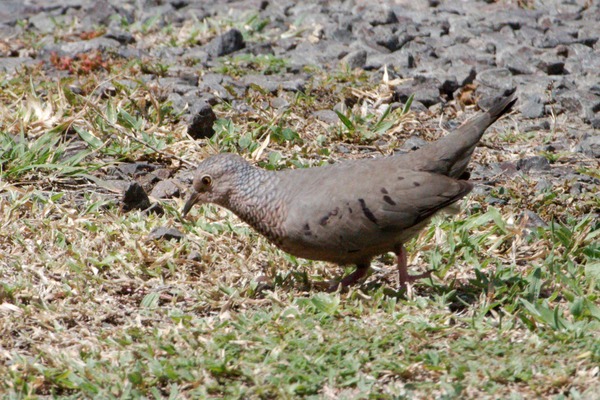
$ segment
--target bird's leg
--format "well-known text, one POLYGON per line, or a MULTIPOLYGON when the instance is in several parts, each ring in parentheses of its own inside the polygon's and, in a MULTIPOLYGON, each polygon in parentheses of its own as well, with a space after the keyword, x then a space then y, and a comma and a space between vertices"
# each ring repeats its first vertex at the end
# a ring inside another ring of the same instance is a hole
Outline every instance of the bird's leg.
POLYGON ((398 268, 400 287, 402 289, 406 289, 407 283, 411 283, 415 281, 420 279, 429 277, 433 271, 427 271, 423 273, 416 275, 408 275, 407 254, 403 244, 399 244, 396 248, 395 252, 398 258, 398 268))
POLYGON ((344 288, 353 285, 367 274, 369 267, 369 263, 362 263, 356 265, 356 269, 350 274, 346 276, 340 281, 331 281, 328 290, 329 292, 333 292, 337 290, 340 284, 344 288))

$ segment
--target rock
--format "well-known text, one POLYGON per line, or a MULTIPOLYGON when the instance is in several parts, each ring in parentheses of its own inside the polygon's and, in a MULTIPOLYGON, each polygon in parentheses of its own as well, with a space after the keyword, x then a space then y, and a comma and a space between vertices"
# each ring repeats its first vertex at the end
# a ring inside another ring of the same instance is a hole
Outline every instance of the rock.
POLYGON ((149 234, 147 238, 149 240, 174 240, 178 241, 182 240, 185 236, 178 230, 174 228, 161 227, 157 227, 152 230, 149 234))
POLYGON ((180 189, 175 180, 173 179, 165 179, 167 180, 162 180, 157 183, 154 187, 150 194, 150 196, 156 199, 166 199, 180 196, 180 189))
POLYGON ((581 142, 575 147, 575 151, 583 153, 590 157, 595 158, 600 158, 600 134, 596 133, 592 134, 586 134, 581 142))
POLYGON ((0 60, 0 72, 4 72, 10 75, 14 74, 21 69, 25 67, 33 65, 36 61, 34 59, 27 57, 2 57, 0 60))
POLYGON ((332 125, 336 124, 340 122, 340 120, 338 116, 334 111, 330 110, 317 110, 312 113, 313 116, 319 120, 331 125, 332 125))
POLYGON ((492 68, 478 73, 475 83, 479 83, 476 89, 476 94, 479 98, 479 105, 484 108, 488 108, 498 100, 498 98, 503 96, 515 89, 515 84, 511 76, 511 72, 507 69, 503 68, 492 68))
POLYGON ((414 99, 428 107, 441 102, 440 91, 441 84, 439 79, 422 76, 417 76, 410 81, 405 82, 394 88, 395 95, 395 99, 404 102, 414 93, 414 99))
POLYGON ((190 106, 190 112, 191 116, 188 123, 188 134, 195 139, 203 139, 211 137, 215 133, 213 126, 217 118, 209 103, 202 103, 195 103, 190 106))
POLYGON ((361 19, 367 22, 373 26, 389 24, 397 23, 398 21, 395 13, 391 9, 383 8, 370 8, 365 11, 356 10, 357 15, 360 15, 361 19))
POLYGON ((524 172, 539 171, 545 171, 551 169, 549 162, 545 157, 537 156, 519 160, 517 163, 517 170, 524 172))
POLYGON ((529 229, 542 228, 546 228, 547 224, 539 215, 534 212, 530 210, 526 210, 520 215, 520 220, 525 222, 525 227, 529 229))
POLYGON ((549 180, 545 179, 541 179, 537 181, 535 188, 538 193, 541 192, 545 192, 550 191, 554 188, 552 184, 549 180))
POLYGON ((122 212, 127 212, 135 209, 144 210, 149 208, 151 204, 148 196, 141 185, 136 182, 132 182, 124 193, 123 195, 121 208, 122 212))
POLYGON ((53 45, 46 49, 50 51, 57 50, 59 54, 65 54, 69 56, 75 55, 81 53, 88 53, 92 51, 98 51, 115 50, 119 48, 121 44, 116 40, 106 37, 98 37, 93 39, 64 43, 57 46, 53 45))
POLYGON ((364 67, 367 59, 367 52, 364 50, 359 50, 350 53, 344 57, 341 61, 343 63, 351 70, 364 67))
POLYGON ((535 93, 533 94, 527 94, 523 96, 524 100, 520 108, 521 113, 523 117, 531 119, 536 118, 542 117, 545 113, 545 105, 546 103, 540 94, 535 93))
POLYGON ((207 52, 210 56, 215 57, 219 57, 230 54, 241 49, 245 48, 245 43, 242 35, 240 31, 236 29, 232 29, 227 32, 214 38, 207 46, 207 52))

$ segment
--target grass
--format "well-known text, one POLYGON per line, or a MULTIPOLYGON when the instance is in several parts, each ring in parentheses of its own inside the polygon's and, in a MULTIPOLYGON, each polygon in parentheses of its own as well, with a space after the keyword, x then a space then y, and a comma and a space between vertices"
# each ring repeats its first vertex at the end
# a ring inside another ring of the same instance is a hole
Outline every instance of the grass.
MULTIPOLYGON (((392 153, 403 140, 416 133, 429 140, 439 137, 439 115, 413 114, 407 107, 391 111, 386 102, 394 82, 371 82, 362 74, 346 71, 316 71, 305 92, 272 94, 251 90, 236 99, 253 111, 239 113, 230 103, 215 106, 218 119, 213 137, 196 143, 187 136, 185 125, 159 88, 143 83, 139 75, 147 73, 136 60, 120 61, 98 55, 62 60, 0 80, 0 338, 0 392, 7 398, 375 398, 519 398, 588 399, 597 396, 600 358, 600 224, 590 216, 599 206, 593 179, 599 178, 597 162, 572 153, 550 156, 552 167, 570 167, 589 180, 579 195, 571 194, 576 181, 552 181, 553 191, 538 193, 529 178, 500 176, 491 194, 471 194, 458 217, 437 217, 408 247, 411 264, 420 269, 434 268, 433 279, 421 281, 406 293, 398 292, 392 256, 377 258, 370 278, 346 293, 323 294, 315 285, 348 271, 329 264, 298 259, 279 251, 229 213, 212 205, 193 210, 191 220, 179 220, 184 198, 162 199, 164 215, 120 211, 120 192, 110 183, 121 177, 114 170, 123 163, 146 162, 173 173, 217 150, 237 152, 266 168, 307 167, 344 159, 392 153), (313 110, 333 108, 342 98, 348 107, 335 125, 322 124, 312 114, 313 110), (160 226, 176 227, 186 235, 183 240, 149 240, 148 233, 160 226), (284 112, 262 107, 279 95, 291 105, 284 112), (528 225, 523 210, 535 211, 547 224, 537 227, 528 225), (109 82, 115 89, 111 96, 98 95, 97 88, 109 82), (488 195, 505 201, 490 207, 488 195)), ((521 133, 503 120, 486 135, 486 146, 477 150, 472 164, 487 164, 534 155, 535 135, 521 133)), ((162 31, 155 20, 128 26, 133 35, 156 36, 158 45, 208 41, 221 26, 211 20, 162 31)), ((217 64, 215 70, 237 77, 249 69, 283 74, 286 60, 243 57, 233 60, 229 69, 217 64)), ((245 18, 247 40, 261 40, 269 23, 253 16, 245 18)), ((458 113, 446 106, 444 118, 466 119, 473 112, 458 113)), ((156 60, 153 74, 168 75, 170 70, 156 60)), ((35 44, 41 39, 29 33, 22 39, 35 44)), ((302 37, 302 26, 292 32, 302 37)))

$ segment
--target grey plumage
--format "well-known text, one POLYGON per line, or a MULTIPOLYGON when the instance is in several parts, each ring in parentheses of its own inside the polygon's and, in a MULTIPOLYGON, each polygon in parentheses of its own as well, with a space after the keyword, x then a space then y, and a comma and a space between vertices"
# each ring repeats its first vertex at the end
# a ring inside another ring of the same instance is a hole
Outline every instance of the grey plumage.
POLYGON ((403 243, 415 236, 427 223, 434 214, 462 198, 473 189, 472 183, 458 179, 463 175, 473 151, 487 127, 512 108, 516 100, 512 94, 500 101, 487 112, 481 113, 441 139, 411 153, 387 157, 342 162, 328 166, 273 172, 254 167, 238 155, 230 154, 215 155, 200 163, 193 182, 193 191, 183 210, 184 216, 195 203, 215 203, 230 210, 283 250, 298 257, 332 262, 342 265, 356 264, 357 270, 339 282, 344 286, 352 284, 365 275, 374 256, 391 251, 397 254, 401 286, 427 274, 412 277, 407 274, 406 259, 403 243))

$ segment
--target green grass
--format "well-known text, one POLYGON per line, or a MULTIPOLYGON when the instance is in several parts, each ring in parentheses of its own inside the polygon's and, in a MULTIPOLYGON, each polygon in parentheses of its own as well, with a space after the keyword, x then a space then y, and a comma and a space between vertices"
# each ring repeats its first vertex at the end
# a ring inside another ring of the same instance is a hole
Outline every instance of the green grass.
MULTIPOLYGON (((190 221, 178 218, 184 198, 160 199, 164 215, 120 211, 121 194, 109 184, 119 177, 114 168, 125 162, 146 162, 173 174, 214 152, 234 151, 268 169, 302 168, 344 159, 391 154, 402 141, 415 133, 431 140, 439 135, 439 115, 416 115, 406 107, 392 111, 386 107, 393 83, 369 82, 364 72, 315 70, 303 93, 265 93, 253 89, 235 99, 251 111, 239 113, 232 104, 218 104, 214 137, 197 142, 188 138, 182 116, 174 113, 161 89, 143 84, 141 74, 170 75, 170 67, 152 59, 143 69, 140 61, 103 58, 108 65, 80 75, 80 64, 54 79, 52 66, 20 71, 16 76, 0 77, 0 392, 6 398, 291 398, 394 399, 511 398, 590 399, 600 392, 597 376, 600 362, 600 226, 592 214, 599 206, 592 179, 598 179, 598 165, 575 154, 545 154, 554 167, 570 167, 588 181, 579 195, 570 193, 577 181, 552 181, 554 190, 538 193, 530 178, 500 176, 490 194, 468 196, 458 217, 437 217, 407 248, 414 269, 435 269, 432 279, 423 280, 406 292, 398 292, 393 256, 377 257, 367 281, 345 293, 323 294, 317 286, 352 269, 299 259, 279 251, 235 217, 213 205, 192 210, 190 221), (313 116, 314 110, 331 109, 342 100, 348 107, 337 124, 325 125, 313 116), (186 236, 182 241, 150 240, 147 235, 156 227, 177 227, 186 236), (534 211, 548 224, 536 228, 527 226, 523 211, 534 211), (266 107, 278 95, 290 106, 283 112, 266 107), (97 96, 96 88, 107 81, 116 88, 111 96, 97 96), (487 205, 488 195, 504 201, 497 208, 487 205)), ((242 26, 247 41, 260 41, 269 34, 268 22, 248 14, 238 21, 207 19, 182 28, 160 27, 156 20, 123 25, 133 34, 153 39, 156 46, 204 44, 219 31, 242 26)), ((537 137, 517 133, 501 121, 485 137, 490 146, 478 148, 472 163, 495 163, 534 154, 537 137)), ((246 73, 280 73, 286 69, 285 60, 243 55, 216 67, 235 78, 246 73)), ((28 32, 21 38, 33 51, 43 38, 28 32)), ((284 35, 302 37, 309 34, 301 23, 284 35)), ((466 119, 472 111, 457 115, 446 106, 444 118, 466 119)), ((53 33, 59 41, 67 24, 53 33)))

